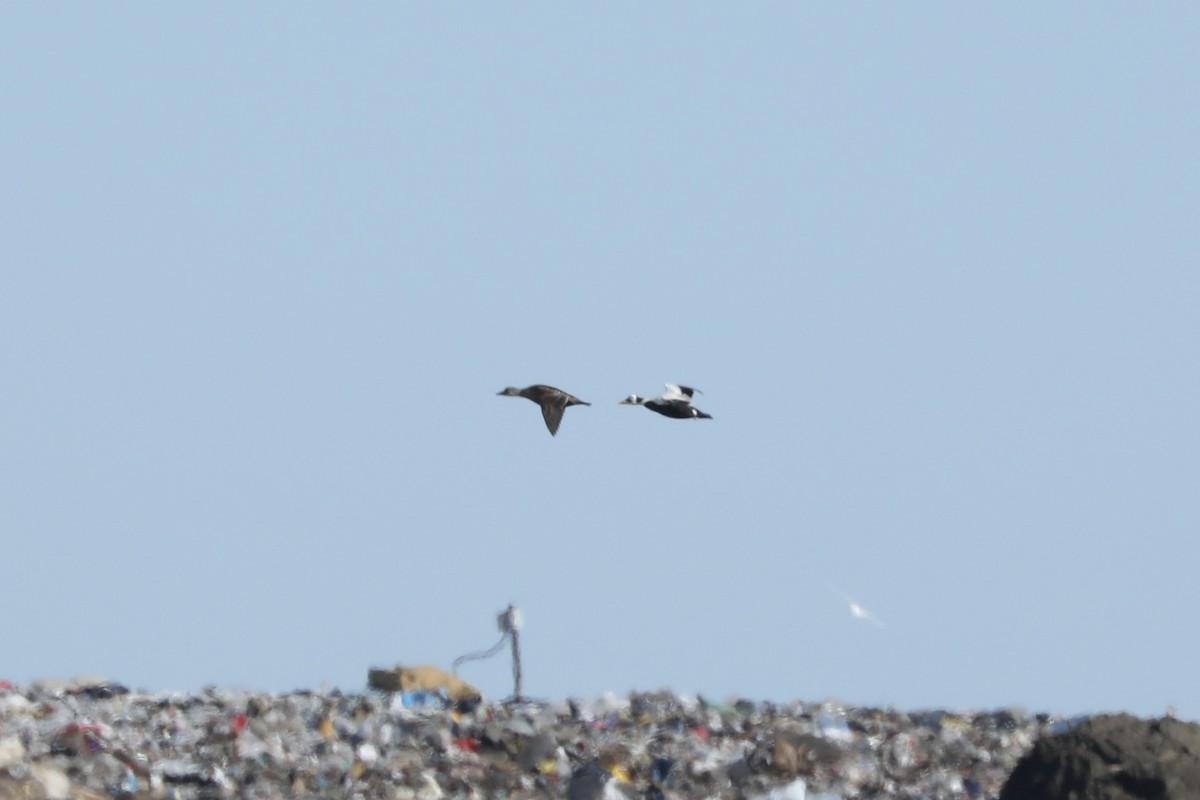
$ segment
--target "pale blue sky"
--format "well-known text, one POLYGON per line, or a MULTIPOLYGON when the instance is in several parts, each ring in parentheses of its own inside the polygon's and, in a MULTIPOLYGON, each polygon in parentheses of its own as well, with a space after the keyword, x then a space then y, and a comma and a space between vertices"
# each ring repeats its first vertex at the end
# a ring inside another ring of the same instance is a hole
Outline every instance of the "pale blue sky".
MULTIPOLYGON (((1198 718, 1200 407, 1200 5, 1164 4, 756 4, 30 3, 7 6, 0 30, 0 251, 5 269, 0 300, 0 507, 8 603, 0 677, 15 681, 98 673, 144 689, 362 687, 369 665, 450 661, 495 641, 494 615, 511 601, 523 608, 526 693, 556 698, 635 689, 921 707, 1022 707, 1066 713, 1115 709, 1198 718), (697 386, 713 421, 673 421, 616 402, 630 393, 656 394, 667 381, 697 386), (543 381, 593 403, 569 410, 555 439, 531 403, 495 392, 543 381), (859 598, 887 627, 855 621, 830 583, 859 598)), ((494 698, 512 689, 508 661, 469 664, 462 673, 494 698)))

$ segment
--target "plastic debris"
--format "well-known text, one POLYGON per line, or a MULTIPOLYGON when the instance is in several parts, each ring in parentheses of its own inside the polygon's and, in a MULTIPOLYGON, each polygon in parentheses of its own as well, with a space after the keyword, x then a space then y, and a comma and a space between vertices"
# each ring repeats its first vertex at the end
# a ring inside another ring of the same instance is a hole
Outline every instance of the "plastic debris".
POLYGON ((757 800, 805 800, 807 792, 807 784, 805 780, 801 778, 781 787, 777 787, 757 797, 757 800))
POLYGON ((409 667, 400 666, 390 669, 371 668, 368 673, 368 684, 370 688, 388 692, 416 693, 425 692, 444 693, 453 703, 477 701, 482 697, 477 689, 454 675, 432 666, 421 665, 409 667))
POLYGON ((1009 710, 983 713, 913 712, 846 706, 832 702, 775 704, 736 699, 721 704, 665 691, 552 702, 477 703, 466 710, 454 703, 447 683, 401 684, 401 673, 389 671, 387 694, 297 691, 286 695, 210 689, 191 694, 117 691, 111 682, 43 683, 0 691, 0 797, 116 797, 183 800, 220 797, 271 798, 318 796, 421 799, 506 797, 515 800, 538 798, 682 800, 691 797, 766 800, 849 800, 862 797, 995 798, 1016 762, 1045 730, 1062 728, 1061 719, 1009 710))

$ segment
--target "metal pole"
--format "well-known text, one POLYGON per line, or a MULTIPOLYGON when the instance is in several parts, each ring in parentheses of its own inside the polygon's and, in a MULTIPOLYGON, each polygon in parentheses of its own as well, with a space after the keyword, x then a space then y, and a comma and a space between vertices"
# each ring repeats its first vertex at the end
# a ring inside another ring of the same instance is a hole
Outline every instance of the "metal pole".
POLYGON ((513 699, 519 701, 522 697, 522 678, 519 645, 519 631, 523 626, 523 618, 520 611, 514 604, 510 603, 504 612, 498 615, 498 624, 501 630, 510 638, 513 662, 514 690, 513 699))
POLYGON ((519 701, 522 697, 522 680, 521 665, 519 647, 519 630, 515 628, 511 632, 511 637, 513 661, 514 689, 514 699, 519 701))

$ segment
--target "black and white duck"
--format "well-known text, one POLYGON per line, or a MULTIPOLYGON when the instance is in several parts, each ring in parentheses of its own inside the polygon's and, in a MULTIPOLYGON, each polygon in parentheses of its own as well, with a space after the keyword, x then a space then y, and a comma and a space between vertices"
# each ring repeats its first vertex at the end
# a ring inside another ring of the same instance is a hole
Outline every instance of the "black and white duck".
POLYGON ((555 435, 560 425, 565 409, 569 406, 591 404, 552 386, 537 384, 520 389, 513 387, 508 387, 496 394, 503 396, 517 396, 526 398, 536 403, 540 406, 547 427, 551 435, 555 435))
POLYGON ((635 405, 641 405, 659 414, 676 419, 712 419, 711 415, 700 410, 692 405, 692 396, 699 391, 690 387, 671 384, 665 384, 667 391, 657 397, 647 398, 632 394, 618 404, 635 405))

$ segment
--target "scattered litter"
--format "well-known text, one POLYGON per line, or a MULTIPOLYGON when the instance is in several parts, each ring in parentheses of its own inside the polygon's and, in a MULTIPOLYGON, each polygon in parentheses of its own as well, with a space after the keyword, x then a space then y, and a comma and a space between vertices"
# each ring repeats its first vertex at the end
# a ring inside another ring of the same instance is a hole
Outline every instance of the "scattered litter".
POLYGON ((982 713, 914 712, 847 706, 832 702, 775 704, 736 699, 723 703, 664 691, 551 702, 525 700, 457 707, 454 698, 479 697, 472 687, 433 667, 371 671, 373 691, 270 694, 210 688, 195 694, 116 691, 117 684, 12 686, 0 711, 0 797, 119 797, 187 800, 215 797, 275 798, 305 796, 416 798, 469 797, 616 799, 750 798, 754 800, 846 800, 869 796, 994 798, 1017 761, 1045 729, 1061 727, 1059 719, 1013 711, 982 713))
POLYGON ((422 665, 408 667, 400 666, 390 669, 371 668, 368 673, 368 687, 385 692, 400 692, 403 705, 413 707, 446 706, 445 700, 462 705, 477 704, 482 696, 477 689, 454 675, 433 666, 422 665))
POLYGON ((763 794, 758 796, 757 800, 805 800, 807 792, 807 784, 805 780, 801 778, 794 781, 784 786, 774 788, 763 794))

